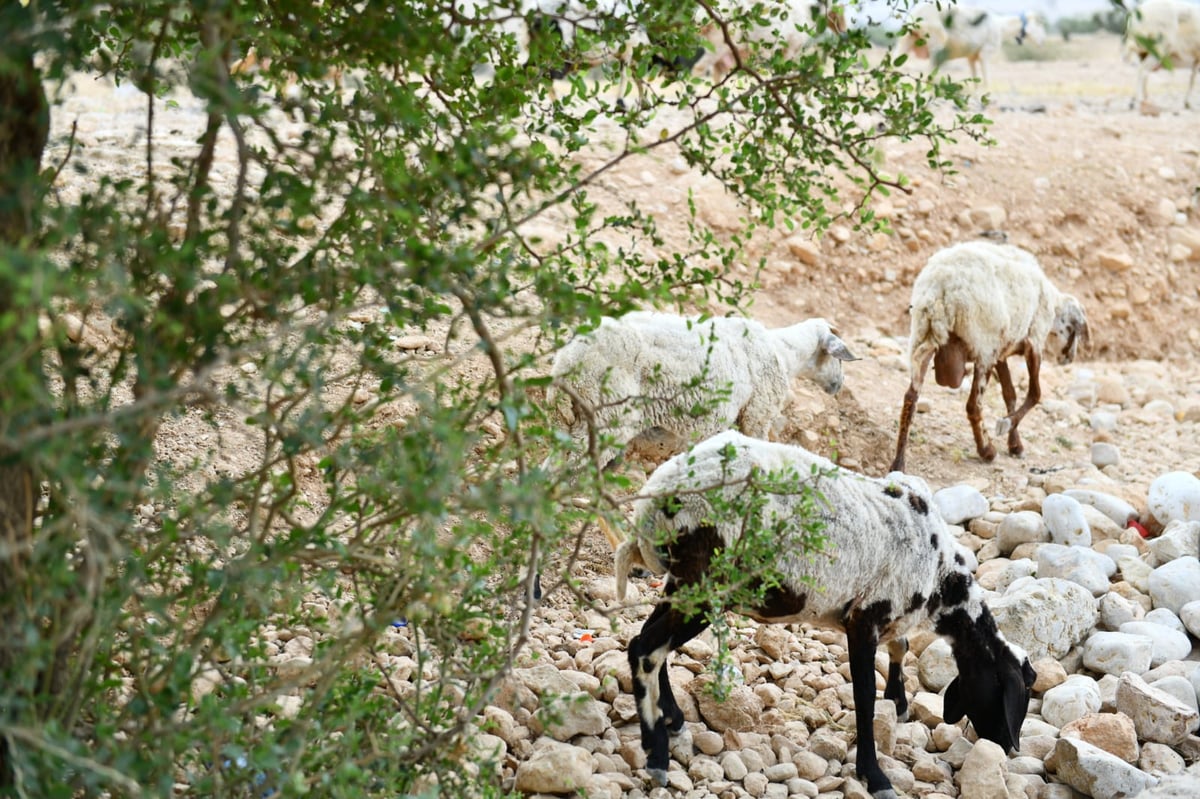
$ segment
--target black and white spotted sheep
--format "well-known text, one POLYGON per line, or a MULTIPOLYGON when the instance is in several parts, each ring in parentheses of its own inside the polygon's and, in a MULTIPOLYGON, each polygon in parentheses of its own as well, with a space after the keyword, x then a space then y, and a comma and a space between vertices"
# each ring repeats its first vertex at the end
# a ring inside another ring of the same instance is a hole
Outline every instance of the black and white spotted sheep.
POLYGON ((875 691, 874 655, 879 644, 888 643, 892 661, 884 694, 903 716, 908 709, 900 669, 906 631, 925 624, 950 641, 959 673, 945 692, 945 719, 952 724, 966 715, 979 734, 1009 750, 1017 748, 1035 674, 1023 650, 1003 639, 959 546, 936 511, 930 491, 921 479, 896 472, 878 480, 849 471, 799 447, 757 440, 732 431, 714 437, 664 463, 651 476, 636 501, 632 537, 617 548, 618 594, 623 596, 630 567, 637 565, 668 576, 663 597, 627 648, 649 776, 664 785, 669 762, 668 735, 682 729, 683 716, 671 690, 665 666, 670 654, 709 626, 704 609, 689 616, 673 605, 672 596, 703 579, 716 549, 727 549, 741 534, 741 520, 720 521, 704 489, 713 488, 731 502, 747 490, 751 473, 796 475, 797 491, 767 494, 761 518, 774 521, 797 514, 803 482, 818 492, 825 544, 821 554, 807 553, 798 541, 799 532, 785 528, 777 548, 781 585, 769 590, 760 606, 739 608, 737 612, 761 622, 805 622, 846 631, 858 736, 856 771, 876 799, 892 799, 896 793, 878 763, 873 734, 875 691))

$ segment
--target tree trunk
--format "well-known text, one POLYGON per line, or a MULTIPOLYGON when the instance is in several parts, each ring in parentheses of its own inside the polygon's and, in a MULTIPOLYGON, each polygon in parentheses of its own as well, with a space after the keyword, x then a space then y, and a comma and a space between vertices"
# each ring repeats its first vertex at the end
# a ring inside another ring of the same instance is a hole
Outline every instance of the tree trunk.
MULTIPOLYGON (((42 193, 39 170, 49 131, 49 114, 47 100, 28 37, 34 20, 28 10, 13 2, 0 15, 0 317, 12 314, 37 314, 37 310, 15 301, 20 259, 11 258, 12 252, 28 247, 36 229, 37 211, 42 193)), ((19 654, 13 647, 21 637, 22 614, 16 612, 25 594, 26 565, 32 544, 34 512, 38 494, 36 474, 26 453, 0 446, 0 631, 0 680, 5 678, 19 654)), ((0 397, 0 432, 11 433, 14 426, 12 413, 25 404, 20 397, 0 397)), ((0 744, 0 790, 11 784, 12 776, 6 750, 0 744)), ((21 346, 9 335, 9 341, 0 341, 0 360, 9 361, 5 346, 21 346)), ((30 374, 41 375, 36 363, 31 364, 30 374)))

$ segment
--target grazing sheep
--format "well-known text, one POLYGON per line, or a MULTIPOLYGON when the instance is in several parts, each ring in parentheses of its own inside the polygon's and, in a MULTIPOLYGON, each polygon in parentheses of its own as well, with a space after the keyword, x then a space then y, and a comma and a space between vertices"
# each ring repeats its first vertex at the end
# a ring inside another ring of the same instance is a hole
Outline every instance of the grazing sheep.
POLYGON ((828 0, 729 0, 725 0, 716 7, 716 13, 730 24, 724 26, 709 18, 702 23, 702 36, 711 45, 693 67, 697 74, 709 74, 714 83, 718 83, 739 64, 751 59, 756 50, 781 50, 784 57, 793 59, 818 31, 819 19, 825 17, 827 29, 840 34, 846 30, 842 8, 828 0), (730 21, 733 17, 746 14, 757 5, 765 5, 763 14, 769 18, 764 24, 744 21, 730 21))
POLYGON ((1024 451, 1017 429, 1023 417, 1040 399, 1039 371, 1043 350, 1054 354, 1063 365, 1072 361, 1081 342, 1086 346, 1090 338, 1085 312, 1076 298, 1062 293, 1047 279, 1033 254, 1013 246, 973 240, 935 252, 914 282, 911 307, 910 362, 911 382, 903 401, 893 471, 904 471, 906 445, 916 402, 931 358, 937 384, 958 389, 970 360, 975 366, 966 408, 980 458, 989 463, 996 453, 982 426, 981 398, 993 370, 1000 382, 1007 413, 997 426, 997 436, 1007 432, 1008 453, 1019 457, 1024 451), (1029 375, 1029 391, 1020 407, 1015 406, 1016 394, 1005 358, 1015 355, 1025 356, 1029 375))
POLYGON ((836 394, 843 382, 842 361, 856 360, 826 320, 815 318, 785 328, 769 329, 754 320, 728 317, 703 319, 656 312, 634 312, 617 319, 605 318, 597 329, 573 339, 558 352, 551 368, 557 385, 572 397, 569 412, 564 403, 558 407, 575 441, 586 443, 591 426, 611 439, 601 454, 600 463, 607 466, 631 440, 654 429, 664 431, 677 438, 677 448, 734 427, 749 435, 766 438, 790 398, 792 380, 801 375, 810 378, 829 394, 836 394))
POLYGON ((931 60, 935 72, 948 60, 964 58, 968 61, 973 79, 977 77, 977 68, 984 91, 988 89, 987 58, 999 49, 1003 41, 1011 39, 1022 45, 1028 39, 1036 45, 1042 44, 1046 36, 1045 24, 1038 13, 1023 13, 1018 16, 1001 15, 981 9, 941 2, 923 2, 914 7, 910 16, 911 30, 896 43, 893 56, 911 53, 931 60))
POLYGON ((1124 35, 1126 54, 1138 58, 1138 73, 1131 107, 1138 107, 1146 98, 1146 89, 1149 72, 1165 66, 1172 69, 1177 65, 1190 65, 1190 75, 1183 106, 1190 109, 1190 97, 1200 66, 1200 7, 1183 0, 1147 0, 1129 14, 1124 35))
POLYGON ((853 688, 857 737, 856 771, 876 799, 893 799, 896 795, 878 762, 874 740, 875 650, 886 641, 893 660, 884 697, 905 701, 898 661, 904 650, 899 637, 920 624, 950 639, 959 674, 945 692, 945 719, 954 724, 966 714, 978 733, 1009 750, 1017 746, 1035 675, 1024 652, 1003 639, 959 547, 945 526, 922 479, 897 473, 878 480, 844 470, 802 448, 757 440, 729 431, 671 459, 654 471, 635 504, 634 537, 618 546, 615 562, 619 597, 624 595, 626 574, 635 563, 668 575, 664 596, 629 645, 628 653, 649 775, 665 786, 669 762, 668 735, 683 728, 683 717, 671 689, 666 666, 669 654, 706 629, 711 605, 688 614, 671 601, 682 589, 702 583, 717 550, 731 552, 746 533, 747 516, 720 515, 716 508, 761 504, 761 513, 747 523, 769 526, 762 534, 780 537, 776 545, 779 584, 767 591, 761 605, 736 610, 760 622, 807 622, 845 631, 853 688), (806 552, 802 530, 784 524, 802 515, 803 489, 815 491, 825 542, 820 553, 806 552), (765 474, 771 482, 766 489, 750 488, 765 474))

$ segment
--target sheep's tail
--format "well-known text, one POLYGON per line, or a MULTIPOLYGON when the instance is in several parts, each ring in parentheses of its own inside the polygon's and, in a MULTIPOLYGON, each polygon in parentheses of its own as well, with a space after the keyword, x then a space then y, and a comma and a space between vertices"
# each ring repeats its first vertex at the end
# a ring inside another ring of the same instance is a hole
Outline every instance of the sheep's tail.
POLYGON ((957 320, 954 308, 945 302, 941 297, 924 299, 915 303, 910 307, 911 323, 910 347, 914 350, 920 345, 936 348, 945 344, 949 341, 957 320))

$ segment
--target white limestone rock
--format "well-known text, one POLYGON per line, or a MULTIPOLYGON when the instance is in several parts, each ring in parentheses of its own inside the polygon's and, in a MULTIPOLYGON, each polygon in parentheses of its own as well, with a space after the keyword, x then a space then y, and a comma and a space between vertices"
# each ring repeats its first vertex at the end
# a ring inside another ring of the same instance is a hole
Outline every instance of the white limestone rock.
POLYGON ((1167 608, 1154 608, 1144 615, 1145 621, 1162 625, 1181 633, 1186 634, 1187 630, 1179 616, 1167 608))
POLYGON ((1071 675, 1062 683, 1046 691, 1043 696, 1041 715, 1047 721, 1060 729, 1070 723, 1090 714, 1099 712, 1101 705, 1101 697, 1099 687, 1095 680, 1085 675, 1071 675))
POLYGON ((1178 558, 1156 568, 1151 573, 1148 580, 1148 590, 1155 607, 1165 607, 1178 614, 1184 606, 1193 601, 1200 600, 1200 560, 1193 556, 1178 558))
POLYGON ((1026 543, 1041 543, 1049 541, 1049 532, 1041 515, 1034 511, 1017 511, 1006 516, 997 529, 996 541, 1000 554, 1008 557, 1017 546, 1026 543))
POLYGON ((1003 596, 989 601, 989 606, 999 627, 1007 639, 1023 647, 1032 661, 1048 656, 1060 659, 1091 633, 1099 617, 1096 600, 1086 588, 1068 580, 1039 578, 1015 582, 1003 596))
POLYGON ((589 752, 584 748, 541 738, 530 757, 517 766, 514 789, 526 793, 568 794, 577 791, 584 786, 593 773, 593 761, 589 752))
POLYGON ((1074 582, 1084 587, 1096 598, 1109 591, 1109 577, 1117 571, 1116 564, 1108 557, 1083 546, 1065 546, 1061 544, 1046 544, 1039 547, 1037 553, 1038 574, 1040 578, 1060 578, 1074 582))
POLYGON ((1148 505, 1151 512, 1158 521, 1164 524, 1177 520, 1188 521, 1200 521, 1200 479, 1188 472, 1176 471, 1164 474, 1152 482, 1148 492, 1148 505))
POLYGON ((949 684, 957 675, 958 671, 950 644, 943 638, 939 637, 927 646, 918 658, 918 675, 922 685, 931 692, 939 692, 949 684))
POLYGON ((1181 702, 1194 710, 1200 710, 1200 702, 1197 697, 1196 690, 1189 678, 1181 675, 1170 675, 1152 680, 1147 680, 1148 684, 1157 689, 1165 692, 1173 696, 1181 702))
POLYGON ((1094 491, 1090 488, 1069 488, 1063 493, 1082 504, 1090 506, 1108 516, 1117 526, 1122 528, 1129 523, 1129 519, 1138 518, 1138 509, 1126 501, 1111 494, 1107 494, 1102 491, 1094 491))
POLYGON ((1037 563, 1029 558, 1019 558, 1008 563, 995 578, 994 590, 1002 594, 1015 582, 1020 579, 1034 577, 1037 573, 1037 563))
POLYGON ((1156 786, 1148 787, 1136 795, 1133 799, 1194 799, 1200 795, 1200 774, 1190 771, 1182 774, 1164 776, 1156 786))
POLYGON ((961 796, 976 799, 1013 799, 1007 787, 1008 759, 1002 747, 988 739, 979 739, 967 754, 956 777, 961 796))
POLYGON ((1115 541, 1106 545, 1102 552, 1119 565, 1120 559, 1124 557, 1140 557, 1140 551, 1137 547, 1130 544, 1119 543, 1115 541))
POLYGON ((1141 674, 1149 670, 1152 657, 1154 640, 1148 637, 1120 632, 1096 632, 1088 638, 1083 647, 1083 664, 1093 671, 1120 676, 1125 672, 1141 674))
POLYGON ((1092 542, 1091 530, 1085 517, 1081 503, 1068 494, 1049 494, 1042 502, 1042 515, 1052 543, 1069 546, 1079 546, 1090 547, 1092 542))
POLYGON ((1090 459, 1092 464, 1098 468, 1102 469, 1107 466, 1114 466, 1119 464, 1121 459, 1119 448, 1108 442, 1095 442, 1091 445, 1090 454, 1090 459))
POLYGON ((1192 648, 1191 642, 1186 634, 1173 629, 1165 625, 1146 620, 1126 622, 1120 626, 1119 632, 1148 637, 1153 641, 1151 660, 1151 667, 1157 667, 1170 660, 1180 660, 1188 656, 1192 648))
POLYGON ((1059 779, 1081 793, 1094 799, 1124 799, 1156 784, 1156 778, 1143 772, 1113 755, 1080 739, 1060 738, 1055 747, 1054 757, 1057 762, 1057 775, 1059 779))
POLYGON ((1170 694, 1148 684, 1136 674, 1130 672, 1120 675, 1117 692, 1117 710, 1133 719, 1140 739, 1172 745, 1179 744, 1200 726, 1200 713, 1170 694))
POLYGON ((960 484, 942 489, 934 493, 933 501, 942 517, 947 524, 959 525, 970 520, 983 516, 989 509, 989 504, 987 500, 979 490, 969 484, 960 484))
POLYGON ((1154 568, 1139 557, 1124 555, 1117 561, 1118 569, 1123 579, 1145 594, 1149 594, 1150 578, 1154 568))
POLYGON ((1125 528, 1123 525, 1119 525, 1101 511, 1089 505, 1081 505, 1084 518, 1090 527, 1093 544, 1100 541, 1109 540, 1120 540, 1125 528))
MULTIPOLYGON (((1161 777, 1167 775, 1181 773, 1186 767, 1186 762, 1182 756, 1166 745, 1148 741, 1144 746, 1138 761, 1139 768, 1145 772, 1161 777)), ((1200 788, 1200 784, 1195 787, 1200 788)))
POLYGON ((1200 522, 1173 520, 1167 524, 1161 535, 1146 542, 1148 548, 1153 555, 1158 566, 1183 557, 1200 555, 1200 522))
POLYGON ((1178 615, 1189 633, 1195 637, 1200 638, 1200 599, 1196 599, 1188 602, 1181 607, 1178 615))
POLYGON ((563 696, 547 694, 542 696, 542 703, 531 719, 530 726, 537 734, 543 732, 559 741, 566 742, 578 735, 600 736, 609 726, 608 707, 585 692, 577 691, 563 696))
POLYGON ((1110 631, 1119 631, 1121 625, 1127 622, 1138 620, 1144 617, 1145 612, 1141 605, 1117 593, 1111 591, 1104 594, 1099 600, 1100 621, 1099 625, 1102 629, 1110 631))

